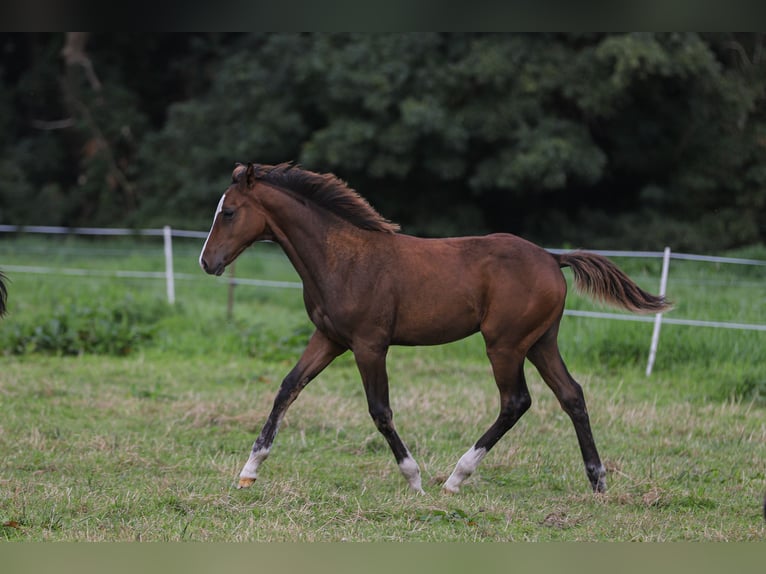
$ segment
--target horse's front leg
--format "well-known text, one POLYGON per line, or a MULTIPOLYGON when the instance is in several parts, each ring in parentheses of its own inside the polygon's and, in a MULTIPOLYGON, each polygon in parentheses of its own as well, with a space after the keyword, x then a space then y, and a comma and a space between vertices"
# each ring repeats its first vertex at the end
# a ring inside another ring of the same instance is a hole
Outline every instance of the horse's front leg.
POLYGON ((315 331, 301 357, 295 366, 284 379, 277 394, 271 411, 267 420, 254 444, 250 455, 240 474, 238 488, 246 488, 252 485, 256 480, 258 467, 267 458, 281 422, 289 406, 293 403, 305 386, 346 349, 332 341, 319 331, 315 331))

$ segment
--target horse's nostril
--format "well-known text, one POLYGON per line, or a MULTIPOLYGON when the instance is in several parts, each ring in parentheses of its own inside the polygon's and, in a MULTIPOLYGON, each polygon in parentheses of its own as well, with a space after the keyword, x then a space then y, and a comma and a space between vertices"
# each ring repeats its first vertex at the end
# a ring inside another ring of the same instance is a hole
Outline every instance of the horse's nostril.
POLYGON ((200 264, 204 271, 208 272, 208 265, 205 259, 201 257, 200 260, 200 264))

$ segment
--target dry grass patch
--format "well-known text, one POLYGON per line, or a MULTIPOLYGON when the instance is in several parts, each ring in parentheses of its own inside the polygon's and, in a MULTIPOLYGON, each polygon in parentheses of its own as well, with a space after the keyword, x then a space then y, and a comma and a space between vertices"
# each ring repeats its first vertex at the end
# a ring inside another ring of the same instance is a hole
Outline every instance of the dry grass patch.
POLYGON ((457 496, 445 496, 440 489, 457 460, 496 417, 498 395, 484 365, 441 360, 431 364, 426 358, 403 355, 394 363, 391 392, 397 426, 422 467, 426 496, 410 494, 386 445, 369 418, 362 389, 353 363, 340 361, 308 387, 289 411, 257 484, 245 491, 235 490, 235 478, 271 406, 282 366, 254 365, 249 361, 228 364, 222 377, 212 377, 208 362, 83 359, 10 362, 0 381, 0 447, 6 455, 0 479, 0 523, 17 524, 1 529, 0 537, 29 540, 372 541, 653 540, 757 540, 765 537, 761 513, 766 445, 759 407, 749 403, 684 403, 636 400, 627 389, 642 381, 625 381, 619 394, 602 377, 583 377, 595 435, 608 471, 608 493, 596 497, 590 492, 571 422, 533 370, 528 376, 534 406, 493 450, 457 496), (270 382, 259 380, 261 368, 270 382))

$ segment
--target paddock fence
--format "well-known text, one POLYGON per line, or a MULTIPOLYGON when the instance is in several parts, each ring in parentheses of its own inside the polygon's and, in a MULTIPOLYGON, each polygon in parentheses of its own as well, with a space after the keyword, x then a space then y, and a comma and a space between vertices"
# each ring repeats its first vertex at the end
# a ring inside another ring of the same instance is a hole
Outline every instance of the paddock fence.
MULTIPOLYGON (((48 266, 2 265, 2 269, 9 273, 28 273, 33 274, 128 278, 164 281, 168 303, 172 305, 176 301, 175 280, 199 280, 199 274, 179 273, 174 270, 173 257, 173 238, 187 238, 205 240, 208 231, 184 230, 165 226, 161 228, 139 229, 83 227, 35 226, 0 225, 0 233, 13 234, 36 234, 78 236, 125 236, 162 238, 165 267, 163 272, 139 270, 106 270, 48 266)), ((766 324, 703 320, 687 318, 668 317, 661 313, 649 316, 582 310, 566 309, 564 315, 604 320, 642 322, 654 324, 646 368, 646 376, 651 375, 656 357, 662 324, 692 327, 754 331, 766 331, 766 324)), ((662 267, 658 287, 660 295, 666 295, 671 260, 704 262, 719 265, 730 265, 766 267, 766 260, 725 257, 672 252, 669 246, 662 251, 591 250, 607 257, 618 257, 656 259, 662 259, 662 267)), ((226 279, 231 286, 240 285, 284 289, 302 289, 301 282, 281 281, 253 278, 230 277, 226 279)), ((570 250, 550 248, 551 253, 563 253, 570 250)))

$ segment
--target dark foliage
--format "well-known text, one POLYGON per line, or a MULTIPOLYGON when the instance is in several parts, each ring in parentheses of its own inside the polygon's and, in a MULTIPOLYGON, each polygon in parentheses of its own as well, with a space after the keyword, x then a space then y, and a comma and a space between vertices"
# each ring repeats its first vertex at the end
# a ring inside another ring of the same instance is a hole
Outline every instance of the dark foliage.
POLYGON ((314 171, 336 173, 406 232, 433 235, 509 230, 546 244, 649 248, 672 247, 708 251, 764 242, 766 232, 766 61, 762 34, 230 34, 0 34, 0 223, 145 226, 167 223, 204 229, 235 162, 279 163, 292 160, 314 171))

